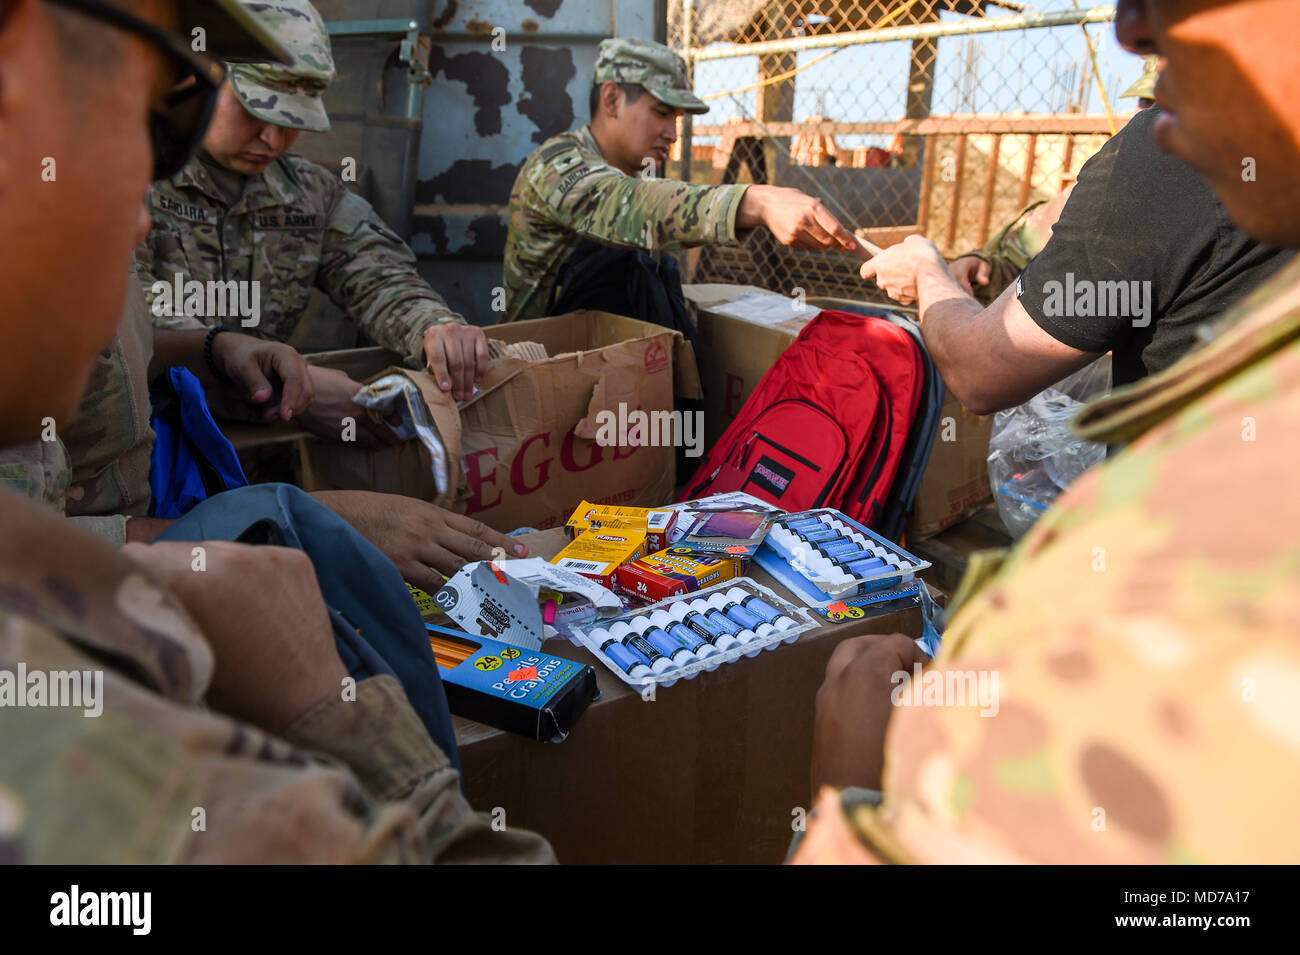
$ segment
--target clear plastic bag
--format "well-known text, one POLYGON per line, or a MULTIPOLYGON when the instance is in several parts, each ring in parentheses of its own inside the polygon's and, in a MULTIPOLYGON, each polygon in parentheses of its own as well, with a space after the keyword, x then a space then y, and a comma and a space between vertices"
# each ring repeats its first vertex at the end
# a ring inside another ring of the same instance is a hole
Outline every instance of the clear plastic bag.
POLYGON ((1070 429, 1071 422, 1084 403, 1108 392, 1111 386, 1110 355, 1104 356, 1019 406, 996 414, 990 441, 988 460, 990 482, 1001 518, 1014 539, 1023 535, 1076 478, 1105 459, 1106 445, 1078 438, 1070 429))

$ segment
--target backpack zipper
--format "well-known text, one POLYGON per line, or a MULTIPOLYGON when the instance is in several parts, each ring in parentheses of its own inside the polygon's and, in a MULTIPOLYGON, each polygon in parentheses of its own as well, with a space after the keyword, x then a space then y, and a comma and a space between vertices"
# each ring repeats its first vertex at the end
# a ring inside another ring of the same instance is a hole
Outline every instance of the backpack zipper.
POLYGON ((884 404, 886 415, 886 424, 884 432, 884 438, 882 451, 878 456, 858 498, 859 505, 865 500, 879 475, 888 456, 891 441, 892 427, 892 409, 887 401, 884 404))

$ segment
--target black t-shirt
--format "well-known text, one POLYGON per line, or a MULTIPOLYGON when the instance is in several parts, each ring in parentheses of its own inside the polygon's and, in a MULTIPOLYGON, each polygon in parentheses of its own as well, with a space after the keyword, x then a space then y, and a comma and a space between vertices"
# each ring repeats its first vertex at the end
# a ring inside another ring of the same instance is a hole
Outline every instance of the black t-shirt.
POLYGON ((1127 384, 1168 367, 1197 344, 1197 329, 1276 273, 1296 253, 1255 242, 1235 226, 1206 181, 1190 165, 1156 147, 1151 134, 1159 109, 1142 110, 1085 165, 1048 243, 1018 279, 1017 294, 1025 310, 1043 330, 1067 346, 1087 352, 1113 352, 1114 383, 1127 384))

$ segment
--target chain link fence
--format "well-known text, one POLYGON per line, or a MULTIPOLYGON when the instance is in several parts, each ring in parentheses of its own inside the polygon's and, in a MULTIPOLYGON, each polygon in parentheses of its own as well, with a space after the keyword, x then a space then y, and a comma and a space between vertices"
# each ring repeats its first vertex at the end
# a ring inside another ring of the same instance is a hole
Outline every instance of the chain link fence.
MULTIPOLYGON (((1137 102, 1117 98, 1141 73, 1141 60, 1123 53, 1113 38, 1114 7, 1080 7, 1070 0, 1029 4, 983 0, 669 0, 667 42, 688 58, 696 91, 712 106, 706 115, 685 118, 668 174, 697 183, 752 182, 794 187, 817 197, 846 225, 885 247, 917 231, 928 236, 951 258, 981 246, 1028 204, 1052 197, 1071 182, 1082 165, 1132 114, 1137 102)), ((758 229, 740 246, 691 252, 686 271, 691 281, 751 284, 788 294, 865 296, 867 290, 856 276, 856 260, 839 254, 802 252, 781 246, 758 229)))

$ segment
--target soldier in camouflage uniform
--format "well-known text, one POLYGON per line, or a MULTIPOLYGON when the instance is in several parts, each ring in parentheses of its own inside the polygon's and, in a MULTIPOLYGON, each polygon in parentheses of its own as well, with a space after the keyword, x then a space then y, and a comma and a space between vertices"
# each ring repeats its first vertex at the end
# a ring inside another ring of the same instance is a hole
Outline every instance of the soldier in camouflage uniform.
MULTIPOLYGON (((1300 263, 1293 262, 1220 319, 1208 345, 1161 373, 1091 405, 1076 425, 1090 439, 1132 444, 1072 487, 951 621, 933 672, 994 671, 1000 674, 997 715, 986 719, 972 706, 891 706, 889 674, 899 639, 848 641, 836 652, 819 698, 816 782, 878 786, 880 775, 861 775, 860 765, 884 759, 884 801, 824 790, 813 823, 794 858, 800 862, 904 862, 1297 863, 1300 845, 1290 819, 1300 786, 1300 629, 1300 499, 1294 493, 1294 435, 1300 416, 1300 263)), ((1261 241, 1300 247, 1300 200, 1292 186, 1300 119, 1264 100, 1263 93, 1300 79, 1300 25, 1277 4, 1217 3, 1188 14, 1178 0, 1149 0, 1145 17, 1136 0, 1122 0, 1117 21, 1124 46, 1161 50, 1169 78, 1169 143, 1209 179, 1236 221, 1261 241), (1258 182, 1242 182, 1240 159, 1249 149, 1260 165, 1258 182), (1176 41, 1149 25, 1178 22, 1176 41), (1207 102, 1194 97, 1197 87, 1216 91, 1207 102)))
POLYGON ((1148 108, 1154 104, 1155 94, 1155 88, 1159 75, 1160 56, 1152 54, 1144 57, 1142 73, 1136 81, 1120 95, 1120 99, 1135 98, 1139 101, 1137 106, 1139 110, 1148 108))
MULTIPOLYGON (((349 692, 310 564, 298 552, 209 541, 206 573, 193 572, 190 545, 114 549, 5 489, 0 492, 0 672, 6 677, 0 705, 5 746, 0 754, 0 862, 345 861, 549 861, 553 856, 544 841, 525 831, 497 832, 467 805, 446 756, 434 746, 396 681, 386 675, 362 680, 349 692), (70 706, 32 696, 34 674, 102 679, 102 695, 70 706), (14 705, 15 677, 25 669, 27 705, 14 705)), ((33 170, 32 187, 0 190, 0 217, 12 227, 0 235, 0 311, 7 315, 39 312, 40 321, 5 321, 0 329, 0 448, 39 438, 42 421, 71 419, 101 351, 110 345, 121 314, 121 266, 138 238, 131 226, 148 178, 149 156, 183 156, 202 132, 197 112, 175 114, 161 92, 189 79, 193 95, 215 94, 216 63, 187 50, 192 30, 202 27, 214 56, 289 58, 236 0, 192 0, 142 11, 176 25, 172 42, 97 9, 27 2, 0 23, 0 71, 11 83, 0 162, 8 170, 33 170), (58 158, 58 189, 39 189, 40 159, 53 149, 58 158)))
POLYGON ((960 256, 949 264, 949 268, 961 287, 984 305, 990 305, 1024 270, 1028 264, 1045 246, 1073 188, 1073 182, 1054 197, 1030 204, 990 240, 983 248, 960 256))
MULTIPOLYGON (((256 5, 259 14, 296 58, 292 68, 271 64, 232 64, 203 151, 172 179, 154 184, 148 200, 154 226, 135 256, 139 279, 161 327, 176 328, 221 324, 278 341, 290 341, 303 318, 315 288, 324 293, 378 344, 431 365, 444 389, 466 397, 489 362, 483 330, 466 324, 417 272, 414 254, 361 197, 349 191, 332 171, 288 152, 301 131, 322 132, 331 128, 321 96, 335 74, 325 23, 307 0, 276 0, 256 5), (175 294, 177 281, 260 283, 257 325, 245 325, 246 316, 193 314, 175 294)), ((342 374, 316 371, 318 403, 303 422, 310 426, 320 417, 328 422, 313 430, 325 436, 347 412, 360 423, 364 418, 347 399, 358 390, 342 374)))
MULTIPOLYGON (((129 282, 126 307, 113 344, 96 357, 86 391, 75 415, 67 423, 51 422, 39 441, 0 450, 0 485, 44 504, 110 543, 150 542, 171 523, 148 516, 151 493, 149 473, 154 441, 148 381, 167 367, 184 365, 207 387, 209 395, 252 399, 288 420, 313 402, 312 382, 305 361, 289 346, 227 331, 212 342, 213 367, 208 366, 202 351, 204 333, 154 328, 137 282, 129 282), (283 386, 274 393, 267 379, 274 373, 283 386), (224 382, 213 375, 214 367, 225 375, 224 382)), ((319 492, 315 497, 351 523, 395 563, 415 586, 428 587, 434 573, 454 573, 465 561, 489 558, 498 546, 521 558, 528 552, 525 546, 474 521, 415 498, 359 491, 319 492)))
POLYGON ((70 517, 91 514, 77 523, 114 543, 125 543, 128 519, 147 515, 150 498, 149 471, 153 437, 146 369, 152 350, 153 328, 138 285, 131 281, 124 317, 113 342, 96 360, 82 405, 72 420, 61 427, 55 421, 41 440, 0 451, 0 484, 70 517))
POLYGON ((0 484, 45 504, 111 543, 150 539, 165 523, 147 519, 151 495, 149 475, 153 445, 149 380, 169 366, 184 366, 199 378, 213 396, 249 401, 287 420, 305 409, 313 401, 312 383, 306 362, 290 346, 225 332, 211 342, 212 367, 206 363, 203 332, 155 329, 138 283, 129 280, 126 305, 114 341, 96 359, 78 411, 68 422, 51 421, 38 442, 0 450, 0 484), (273 375, 280 380, 278 393, 272 389, 267 377, 273 375), (213 368, 221 370, 224 382, 213 375, 213 368))
POLYGON ((584 240, 630 248, 668 250, 736 242, 740 231, 763 225, 785 244, 807 249, 857 250, 855 239, 818 201, 794 189, 749 185, 701 186, 647 176, 653 163, 666 161, 681 113, 704 113, 709 108, 692 92, 683 59, 663 45, 638 39, 616 38, 600 43, 594 73, 591 125, 548 139, 523 165, 512 189, 509 206, 509 231, 504 258, 505 320, 532 319, 547 314, 563 264, 584 240))

